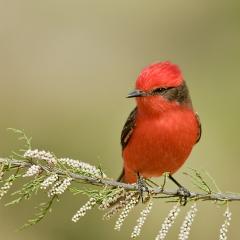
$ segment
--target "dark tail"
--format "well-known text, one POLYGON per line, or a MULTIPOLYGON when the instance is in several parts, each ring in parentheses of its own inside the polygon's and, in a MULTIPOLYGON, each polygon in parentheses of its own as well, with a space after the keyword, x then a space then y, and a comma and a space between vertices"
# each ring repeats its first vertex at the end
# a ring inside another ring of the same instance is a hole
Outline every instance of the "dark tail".
POLYGON ((123 168, 121 173, 119 177, 118 176, 117 181, 127 183, 136 183, 137 181, 137 176, 134 172, 128 171, 127 171, 123 168))
POLYGON ((120 175, 116 180, 116 181, 121 182, 123 181, 124 173, 124 169, 123 167, 121 174, 120 175))

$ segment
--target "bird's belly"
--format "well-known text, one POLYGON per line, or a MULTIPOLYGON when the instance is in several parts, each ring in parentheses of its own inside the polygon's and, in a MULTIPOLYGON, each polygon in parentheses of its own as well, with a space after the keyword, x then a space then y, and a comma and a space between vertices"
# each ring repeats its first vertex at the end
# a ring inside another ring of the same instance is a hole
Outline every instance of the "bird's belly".
POLYGON ((193 146, 196 142, 198 129, 196 120, 194 114, 189 112, 184 114, 166 116, 165 118, 147 119, 143 119, 137 122, 134 131, 128 144, 123 152, 124 164, 125 171, 133 172, 131 174, 138 173, 146 177, 160 176, 165 172, 173 173, 181 167, 187 158, 191 151, 193 146))

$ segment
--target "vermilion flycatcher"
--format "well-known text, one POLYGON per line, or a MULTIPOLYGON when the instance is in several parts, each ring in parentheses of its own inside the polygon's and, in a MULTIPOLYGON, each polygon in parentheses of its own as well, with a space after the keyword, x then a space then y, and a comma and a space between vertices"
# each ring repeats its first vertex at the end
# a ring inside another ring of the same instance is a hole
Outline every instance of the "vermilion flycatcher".
POLYGON ((159 62, 151 65, 143 69, 136 81, 136 90, 129 94, 128 98, 136 97, 137 106, 130 114, 123 128, 121 136, 122 153, 124 161, 124 167, 120 180, 129 183, 133 183, 137 181, 137 176, 141 176, 145 178, 156 177, 160 176, 166 172, 173 174, 181 167, 189 155, 193 147, 199 140, 201 136, 201 128, 200 121, 197 114, 193 110, 192 104, 188 89, 178 66, 168 62, 159 62))

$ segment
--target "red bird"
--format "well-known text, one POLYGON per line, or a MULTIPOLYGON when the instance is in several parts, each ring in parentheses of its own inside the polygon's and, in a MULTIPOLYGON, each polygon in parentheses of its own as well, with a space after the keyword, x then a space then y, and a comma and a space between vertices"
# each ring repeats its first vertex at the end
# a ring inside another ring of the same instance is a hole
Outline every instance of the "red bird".
POLYGON ((130 114, 123 128, 121 136, 122 153, 124 161, 124 165, 122 174, 119 179, 127 183, 135 183, 140 175, 145 178, 161 176, 164 172, 174 173, 182 166, 189 155, 193 147, 199 140, 201 136, 201 125, 198 115, 194 112, 188 89, 181 72, 177 65, 175 65, 170 62, 159 62, 151 65, 143 69, 136 81, 136 90, 129 94, 128 98, 136 97, 137 106, 130 114))

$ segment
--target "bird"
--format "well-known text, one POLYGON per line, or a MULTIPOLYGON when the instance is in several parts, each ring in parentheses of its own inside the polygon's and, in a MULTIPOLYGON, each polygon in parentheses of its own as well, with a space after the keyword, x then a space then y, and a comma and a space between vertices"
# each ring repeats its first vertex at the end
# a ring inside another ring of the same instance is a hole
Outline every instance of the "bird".
POLYGON ((184 163, 190 154, 194 145, 200 140, 202 131, 201 124, 198 114, 194 110, 188 88, 181 71, 177 65, 169 61, 163 61, 154 63, 144 68, 136 79, 135 90, 128 95, 127 98, 136 98, 136 106, 132 111, 126 121, 121 133, 121 140, 123 163, 123 170, 118 180, 127 183, 136 183, 141 175, 144 179, 149 179, 153 177, 159 177, 168 172, 170 177, 180 188, 181 186, 172 176, 184 163))

